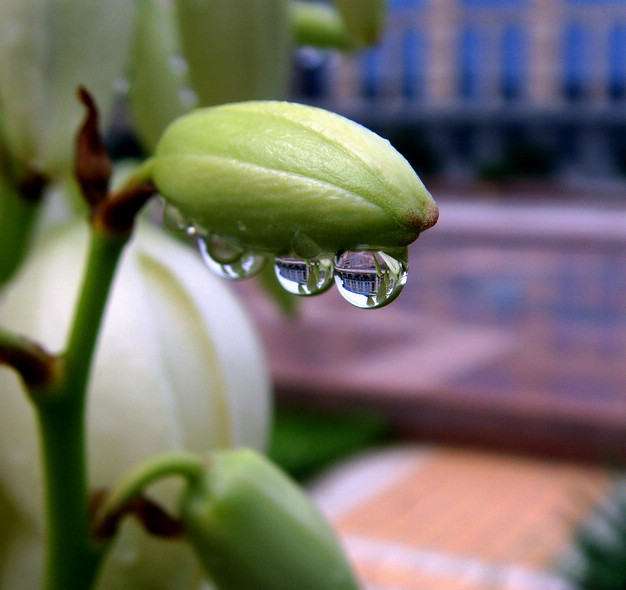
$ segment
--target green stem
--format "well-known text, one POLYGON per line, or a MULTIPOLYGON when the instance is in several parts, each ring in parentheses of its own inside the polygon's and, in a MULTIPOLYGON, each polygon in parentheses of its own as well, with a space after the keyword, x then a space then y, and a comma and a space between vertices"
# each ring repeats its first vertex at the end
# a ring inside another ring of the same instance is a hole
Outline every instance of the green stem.
POLYGON ((38 203, 23 198, 15 188, 6 179, 0 178, 0 287, 10 279, 20 265, 28 249, 32 233, 32 230, 38 209, 38 203))
POLYGON ((126 236, 110 235, 93 229, 86 269, 66 352, 62 360, 61 378, 45 391, 39 390, 34 398, 38 412, 41 436, 46 494, 46 511, 48 520, 46 590, 84 590, 93 586, 102 550, 90 542, 89 506, 86 452, 86 422, 85 418, 86 394, 90 369, 105 306, 119 258, 127 240, 126 236))
POLYGON ((203 478, 205 471, 205 464, 200 457, 189 453, 173 451, 160 454, 149 459, 141 464, 127 475, 125 479, 119 484, 107 498, 99 513, 97 520, 103 520, 119 511, 153 483, 169 477, 177 476, 182 477, 192 484, 198 484, 203 478))

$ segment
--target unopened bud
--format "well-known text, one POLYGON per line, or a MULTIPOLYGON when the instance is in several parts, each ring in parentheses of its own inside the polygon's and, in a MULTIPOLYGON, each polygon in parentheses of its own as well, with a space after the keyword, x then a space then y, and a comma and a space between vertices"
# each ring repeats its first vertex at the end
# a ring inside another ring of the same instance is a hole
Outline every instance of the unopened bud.
POLYGON ((334 0, 336 5, 342 16, 348 33, 351 37, 353 41, 359 45, 366 46, 373 44, 379 40, 383 30, 385 21, 386 4, 386 0, 334 0))
POLYGON ((214 452, 211 456, 212 462, 203 479, 190 484, 182 500, 181 519, 198 557, 220 590, 356 590, 358 585, 335 534, 304 492, 276 467, 258 453, 245 449, 214 452))
POLYGON ((209 233, 223 235, 247 248, 277 254, 296 252, 307 259, 320 253, 335 253, 342 250, 390 250, 408 245, 437 220, 438 210, 434 201, 407 161, 385 140, 358 124, 322 109, 280 101, 252 101, 196 110, 176 120, 165 131, 157 147, 150 169, 151 180, 166 201, 179 209, 196 227, 209 233))

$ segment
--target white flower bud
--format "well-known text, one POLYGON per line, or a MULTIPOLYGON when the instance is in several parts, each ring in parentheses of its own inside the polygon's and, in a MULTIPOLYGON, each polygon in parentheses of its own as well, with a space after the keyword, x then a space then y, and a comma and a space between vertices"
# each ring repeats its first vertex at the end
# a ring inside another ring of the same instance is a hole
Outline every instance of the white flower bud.
MULTIPOLYGON (((112 487, 129 468, 158 452, 185 449, 199 454, 211 449, 242 445, 263 446, 269 429, 269 381, 256 335, 226 283, 208 273, 199 258, 185 246, 154 229, 140 226, 133 242, 128 246, 115 280, 95 358, 95 367, 88 391, 90 487, 112 487)), ((33 412, 13 371, 0 366, 0 505, 4 496, 7 511, 14 516, 2 520, 2 536, 9 540, 0 544, 0 587, 36 590, 43 542, 42 479, 39 466, 37 434, 33 412)), ((53 351, 62 350, 81 277, 86 247, 86 230, 78 226, 61 230, 40 247, 13 284, 4 292, 0 313, 0 325, 31 336, 53 351)), ((194 557, 184 542, 149 538, 134 521, 124 523, 98 588, 169 589, 174 587, 187 588, 198 572, 194 557)), ((157 487, 155 497, 165 508, 174 509, 178 493, 173 481, 157 487)))
POLYGON ((74 133, 84 111, 75 98, 76 87, 83 84, 94 95, 105 118, 112 105, 114 82, 120 77, 127 59, 136 8, 135 3, 124 0, 103 0, 87 2, 83 0, 1 0, 0 5, 0 98, 6 142, 12 157, 20 163, 38 166, 48 175, 66 174, 71 168, 74 133))

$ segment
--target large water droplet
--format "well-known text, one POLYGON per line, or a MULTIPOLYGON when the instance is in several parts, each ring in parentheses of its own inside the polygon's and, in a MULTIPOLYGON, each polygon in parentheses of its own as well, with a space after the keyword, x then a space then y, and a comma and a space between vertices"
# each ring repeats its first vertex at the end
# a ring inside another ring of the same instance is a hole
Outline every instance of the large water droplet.
POLYGON ((209 268, 218 275, 229 280, 240 280, 253 277, 261 271, 268 259, 265 255, 243 250, 239 245, 225 237, 211 235, 207 237, 199 236, 198 241, 199 249, 203 259, 209 268))
POLYGON ((375 252, 364 251, 360 252, 344 252, 335 259, 335 279, 339 292, 348 302, 357 307, 364 309, 378 308, 388 304, 396 298, 402 290, 407 280, 407 267, 405 263, 384 252, 375 252))
POLYGON ((277 278, 282 287, 289 292, 296 295, 309 296, 320 294, 324 292, 332 285, 333 271, 333 263, 331 258, 323 257, 305 260, 297 258, 283 257, 276 258, 274 267, 277 278))
POLYGON ((196 233, 196 229, 192 221, 185 216, 177 207, 169 203, 164 203, 162 213, 162 217, 164 226, 171 231, 178 233, 182 233, 191 236, 196 233))

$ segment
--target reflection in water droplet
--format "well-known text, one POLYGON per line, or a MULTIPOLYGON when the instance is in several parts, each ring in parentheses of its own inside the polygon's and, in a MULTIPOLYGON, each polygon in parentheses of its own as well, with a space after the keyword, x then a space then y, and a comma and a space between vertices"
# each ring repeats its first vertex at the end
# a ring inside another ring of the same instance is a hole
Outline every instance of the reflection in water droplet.
POLYGON ((274 267, 277 278, 282 287, 289 292, 297 295, 308 296, 320 294, 324 292, 332 285, 333 269, 333 264, 330 258, 322 257, 305 260, 296 258, 284 257, 275 258, 275 265, 274 267))
POLYGON ((245 251, 226 237, 212 235, 206 238, 199 236, 198 241, 199 249, 204 261, 211 270, 221 277, 231 280, 240 280, 253 277, 261 271, 268 258, 264 255, 245 251))
POLYGON ((235 262, 241 258, 244 253, 244 249, 238 244, 234 240, 230 239, 226 236, 216 234, 212 234, 207 237, 200 239, 198 243, 215 262, 222 264, 229 264, 235 262))
POLYGON ((407 266, 401 261, 383 252, 344 252, 335 259, 335 281, 341 295, 351 304, 362 309, 370 309, 382 307, 395 299, 403 289, 407 279, 407 266))
POLYGON ((191 236, 196 233, 196 229, 191 220, 184 216, 176 206, 168 203, 164 203, 162 214, 163 223, 165 227, 171 231, 178 233, 182 233, 191 236))

